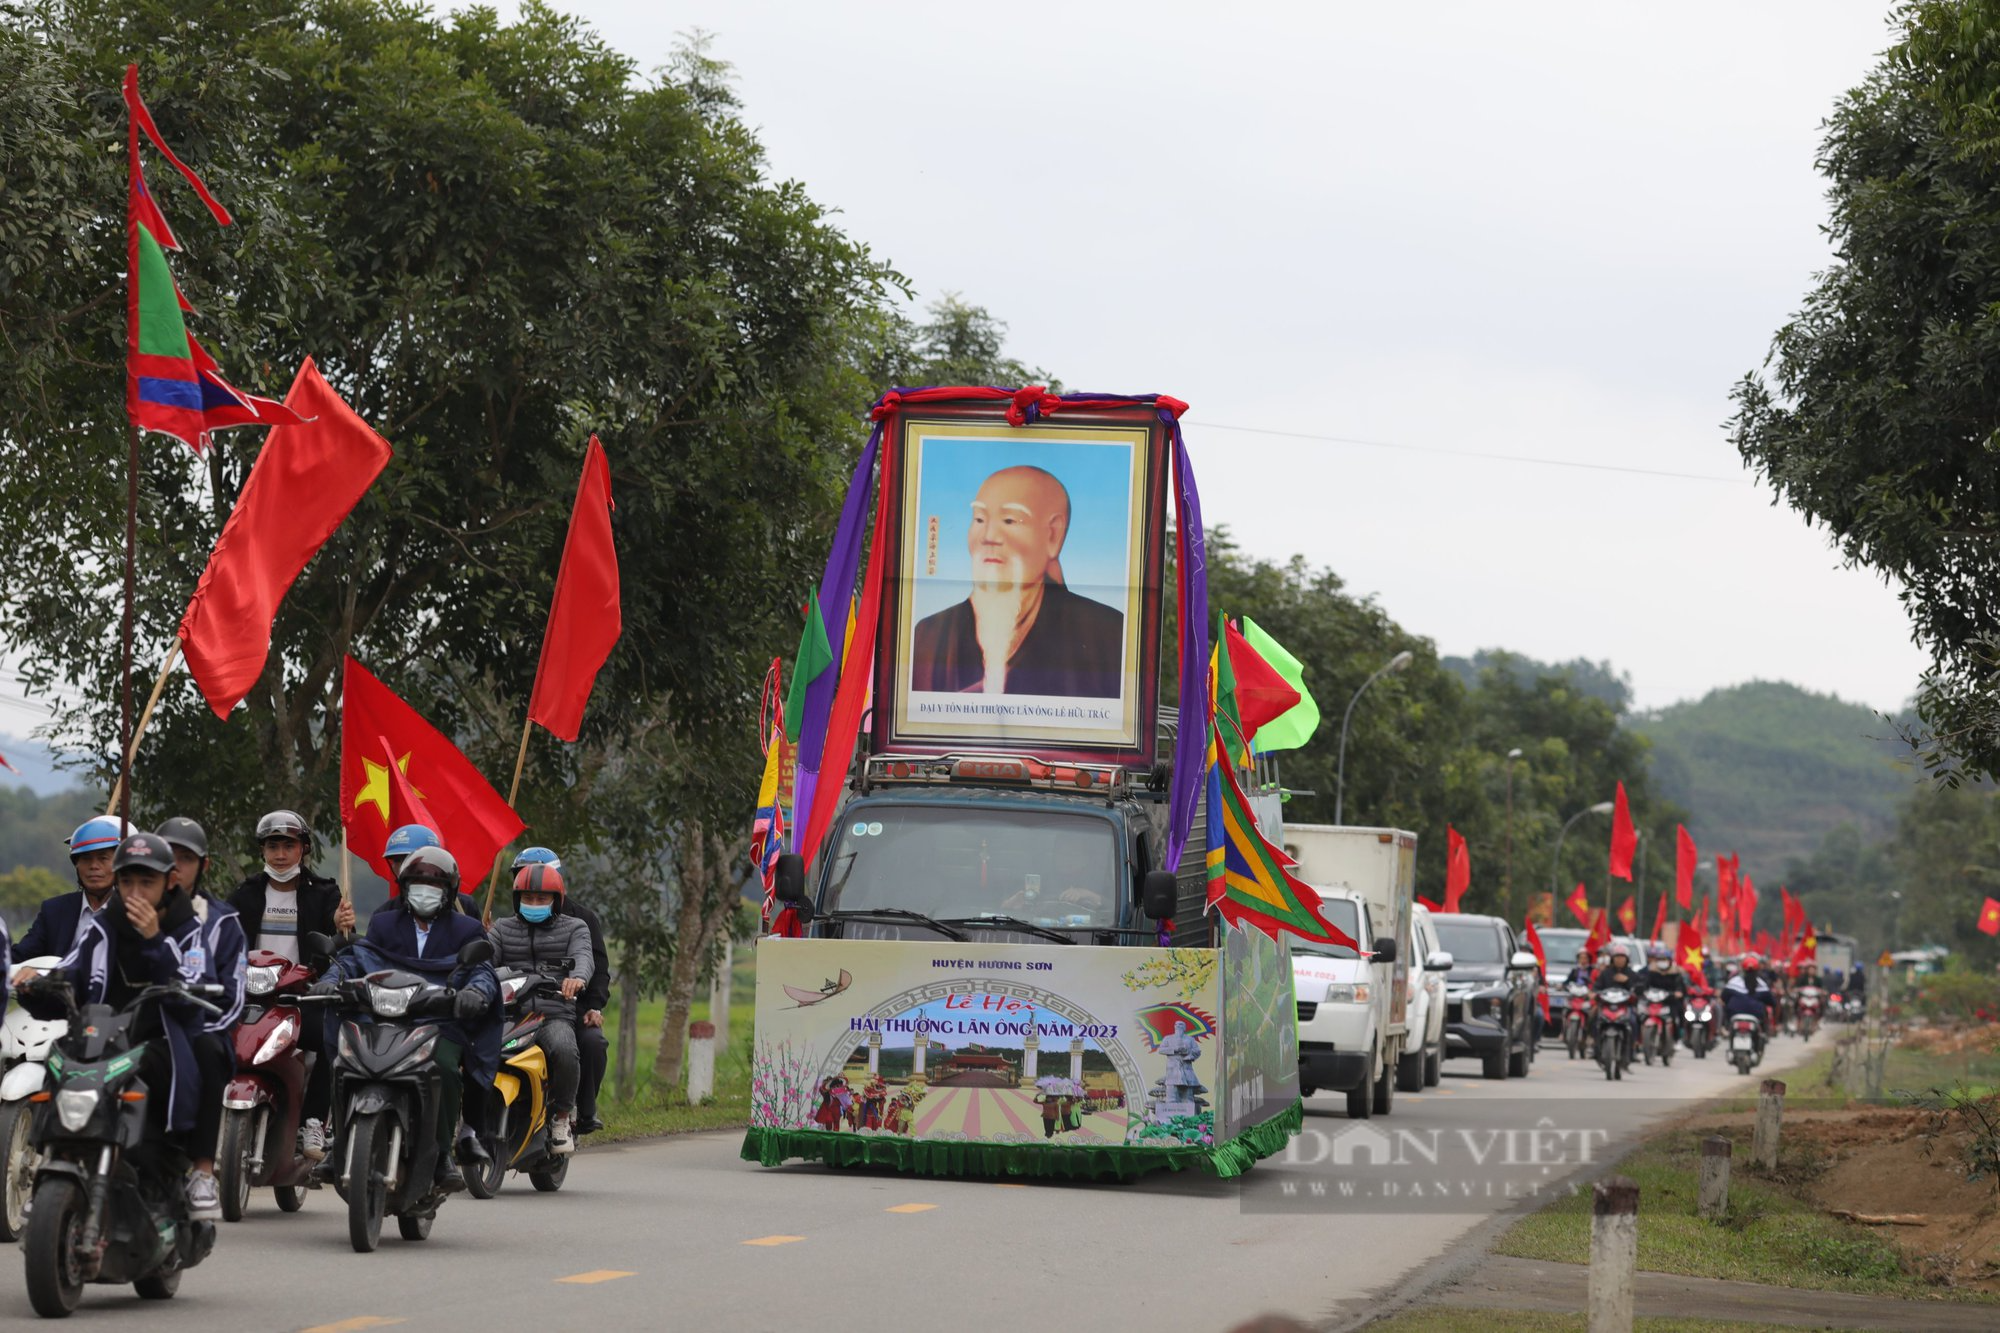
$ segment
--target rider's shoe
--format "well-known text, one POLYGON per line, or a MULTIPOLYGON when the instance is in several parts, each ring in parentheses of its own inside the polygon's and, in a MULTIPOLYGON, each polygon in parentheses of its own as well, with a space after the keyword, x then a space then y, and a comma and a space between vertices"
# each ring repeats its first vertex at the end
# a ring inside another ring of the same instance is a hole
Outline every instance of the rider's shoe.
POLYGON ((337 1153, 328 1153, 310 1169, 310 1179, 321 1184, 330 1185, 337 1184, 339 1179, 339 1158, 337 1153))
POLYGON ((300 1134, 301 1145, 300 1150, 304 1157, 315 1162, 323 1160, 326 1155, 326 1133, 323 1121, 316 1119, 307 1119, 302 1128, 300 1134))
POLYGON ((448 1194, 464 1191, 467 1187, 466 1179, 457 1165, 448 1154, 440 1156, 435 1181, 440 1192, 448 1194))
POLYGON ((573 1114, 566 1112, 554 1114, 551 1120, 550 1135, 550 1151, 556 1155, 566 1155, 574 1152, 576 1146, 573 1125, 573 1114))
POLYGON ((575 1132, 580 1136, 598 1132, 605 1128, 604 1122, 596 1116, 585 1118, 579 1118, 575 1126, 575 1132))
POLYGON ((490 1165, 492 1161, 492 1156, 481 1138, 475 1133, 469 1131, 461 1134, 456 1145, 456 1157, 461 1164, 482 1167, 490 1165))
POLYGON ((190 1221, 216 1221, 223 1220, 219 1190, 214 1174, 204 1171, 190 1171, 185 1185, 190 1221))

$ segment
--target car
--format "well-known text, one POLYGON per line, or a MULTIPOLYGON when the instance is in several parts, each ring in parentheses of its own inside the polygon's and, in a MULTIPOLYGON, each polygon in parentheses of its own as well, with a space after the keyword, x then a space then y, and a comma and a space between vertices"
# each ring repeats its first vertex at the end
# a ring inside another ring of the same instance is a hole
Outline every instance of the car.
POLYGON ((1453 955, 1446 986, 1445 1058, 1468 1056, 1480 1059, 1484 1077, 1494 1080, 1527 1076, 1534 1053, 1536 997, 1540 973, 1535 954, 1522 948, 1510 924, 1502 918, 1482 915, 1433 913, 1430 917, 1442 950, 1453 955))
POLYGON ((1377 947, 1372 957, 1365 958, 1346 946, 1301 939, 1293 941, 1291 951, 1298 1027, 1300 1092, 1308 1097, 1321 1090, 1343 1092, 1350 1119, 1363 1119, 1391 1112, 1394 1092, 1399 1089, 1397 1055, 1401 1048, 1384 1040, 1391 1010, 1396 948, 1393 938, 1375 935, 1371 906, 1360 893, 1336 889, 1317 889, 1323 917, 1356 941, 1373 940, 1377 947))
POLYGON ((1398 1064, 1397 1090, 1412 1093, 1439 1084, 1445 1042, 1446 978, 1454 962, 1450 954, 1441 949, 1428 909, 1418 904, 1413 909, 1409 939, 1405 946, 1412 964, 1408 973, 1408 1048, 1398 1064))

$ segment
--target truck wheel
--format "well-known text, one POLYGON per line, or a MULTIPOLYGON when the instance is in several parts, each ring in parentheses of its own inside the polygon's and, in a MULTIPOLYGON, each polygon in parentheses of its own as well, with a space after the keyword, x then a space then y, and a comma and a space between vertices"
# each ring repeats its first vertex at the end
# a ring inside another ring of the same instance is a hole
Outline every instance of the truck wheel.
POLYGON ((1421 1092, 1425 1085, 1425 1071, 1426 1061, 1424 1052, 1420 1049, 1403 1054, 1397 1062, 1395 1083, 1397 1091, 1408 1093, 1421 1092))
POLYGON ((1482 1055, 1482 1076, 1489 1080, 1503 1080, 1508 1077, 1510 1057, 1504 1045, 1499 1049, 1482 1055))
POLYGON ((1348 1118, 1352 1120, 1362 1120, 1370 1118, 1372 1103, 1372 1086, 1365 1082, 1358 1087, 1346 1091, 1347 1110, 1348 1118))
POLYGON ((1396 1085, 1396 1076, 1394 1067, 1385 1063, 1381 1073, 1373 1083, 1372 1104, 1373 1113, 1379 1115, 1387 1115, 1391 1113, 1396 1085))
POLYGON ((1437 1087, 1441 1081, 1441 1073, 1442 1051, 1433 1047, 1425 1054, 1424 1082, 1426 1087, 1437 1087))
POLYGON ((1527 1077, 1530 1072, 1530 1049, 1524 1049, 1510 1055, 1508 1061, 1508 1073, 1510 1077, 1521 1078, 1527 1077))

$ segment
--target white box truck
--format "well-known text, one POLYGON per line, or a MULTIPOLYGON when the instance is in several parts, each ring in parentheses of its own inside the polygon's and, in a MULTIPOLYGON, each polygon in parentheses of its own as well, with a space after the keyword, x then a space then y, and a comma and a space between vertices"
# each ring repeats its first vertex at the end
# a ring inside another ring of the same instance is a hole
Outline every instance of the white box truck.
POLYGON ((1410 962, 1406 955, 1415 895, 1416 834, 1404 830, 1286 823, 1282 844, 1297 863, 1297 876, 1331 902, 1350 895, 1365 910, 1358 915, 1366 932, 1358 942, 1376 955, 1369 961, 1316 956, 1295 941, 1293 951, 1302 1087, 1346 1092, 1350 1117, 1389 1113, 1408 1036, 1408 990, 1410 962), (1355 971, 1351 981, 1331 981, 1332 971, 1355 971))

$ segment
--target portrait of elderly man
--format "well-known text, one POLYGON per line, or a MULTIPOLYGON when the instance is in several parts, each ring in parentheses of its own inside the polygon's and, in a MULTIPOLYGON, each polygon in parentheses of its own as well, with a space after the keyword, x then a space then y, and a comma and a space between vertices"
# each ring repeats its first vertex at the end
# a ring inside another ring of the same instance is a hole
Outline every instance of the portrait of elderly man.
POLYGON ((967 543, 972 565, 970 595, 963 601, 918 621, 914 633, 912 688, 917 691, 1115 698, 1122 694, 1123 611, 1069 591, 1059 560, 1070 527, 1072 510, 1069 492, 1053 474, 1037 466, 1004 467, 983 480, 972 503, 967 543))

